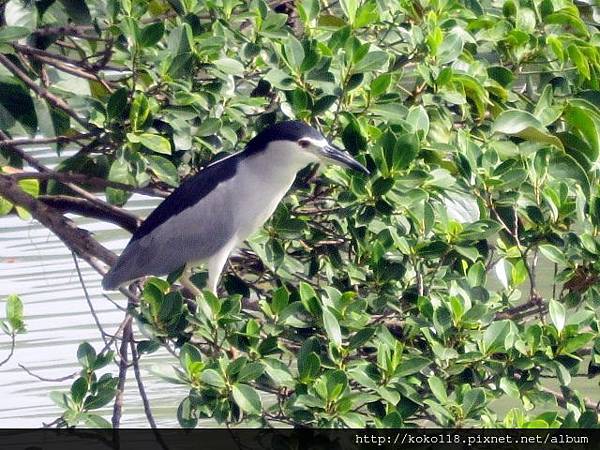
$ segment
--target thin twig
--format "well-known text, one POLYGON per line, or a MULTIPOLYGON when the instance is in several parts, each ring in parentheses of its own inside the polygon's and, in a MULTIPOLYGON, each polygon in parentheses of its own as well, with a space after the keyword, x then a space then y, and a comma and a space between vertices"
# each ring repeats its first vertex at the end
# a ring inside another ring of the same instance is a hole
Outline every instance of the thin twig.
POLYGON ((132 336, 132 317, 128 314, 126 315, 125 324, 123 330, 123 337, 119 352, 120 359, 119 366, 119 372, 117 388, 117 392, 113 408, 112 423, 113 429, 119 428, 122 415, 123 398, 128 366, 128 346, 132 336))
POLYGON ((77 256, 73 250, 71 253, 75 265, 79 280, 91 313, 95 323, 98 329, 105 344, 109 343, 107 339, 108 334, 104 330, 99 320, 92 303, 89 294, 85 285, 81 271, 78 263, 77 256))
POLYGON ((139 365, 139 355, 136 348, 135 343, 131 339, 130 346, 133 366, 135 377, 137 382, 138 388, 143 404, 145 414, 149 424, 152 429, 157 428, 155 420, 153 416, 148 398, 145 389, 141 375, 139 365))
POLYGON ((64 143, 86 139, 94 137, 96 135, 93 133, 79 133, 72 136, 66 136, 64 135, 52 137, 38 138, 23 138, 0 140, 0 148, 2 147, 30 145, 40 145, 52 143, 64 143))
POLYGON ((102 293, 103 297, 107 299, 110 302, 118 309, 124 312, 128 311, 127 310, 127 308, 125 308, 120 305, 107 295, 108 294, 102 293))
POLYGON ((48 382, 62 382, 73 378, 78 375, 79 372, 75 372, 69 375, 63 377, 55 378, 47 378, 36 374, 22 364, 18 364, 18 366, 22 369, 29 375, 41 381, 48 382))
POLYGON ((141 224, 142 220, 128 211, 122 210, 116 210, 109 212, 104 208, 102 208, 86 199, 64 195, 41 195, 36 198, 46 204, 64 213, 73 213, 107 222, 113 223, 133 234, 141 224))
POLYGON ((10 351, 8 355, 5 359, 0 362, 0 366, 1 366, 8 362, 12 357, 14 353, 15 348, 15 344, 16 338, 15 333, 14 331, 10 333, 11 340, 11 344, 10 351))
MULTIPOLYGON (((166 198, 171 192, 152 187, 139 187, 108 180, 103 178, 90 176, 72 172, 58 172, 50 170, 43 172, 23 172, 11 174, 14 179, 34 179, 45 180, 50 179, 58 181, 62 183, 68 183, 72 182, 83 183, 95 188, 99 188, 103 189, 109 187, 126 191, 137 193, 148 196, 166 198)), ((2 141, 0 141, 0 147, 2 141)))

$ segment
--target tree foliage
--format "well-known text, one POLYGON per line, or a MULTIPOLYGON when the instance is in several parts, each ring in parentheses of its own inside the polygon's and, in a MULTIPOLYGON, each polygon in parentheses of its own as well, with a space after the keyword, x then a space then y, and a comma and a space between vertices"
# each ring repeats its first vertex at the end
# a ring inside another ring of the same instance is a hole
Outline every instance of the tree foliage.
MULTIPOLYGON (((302 171, 289 195, 224 276, 220 299, 207 292, 197 299, 186 299, 165 280, 149 279, 137 305, 129 307, 141 333, 137 349, 142 356, 166 345, 179 359, 171 368, 154 368, 166 381, 188 385, 190 394, 179 402, 179 424, 191 428, 206 416, 222 423, 270 426, 278 423, 327 427, 478 426, 558 427, 595 426, 598 418, 593 404, 572 386, 572 378, 586 371, 593 378, 600 370, 599 304, 600 204, 598 176, 600 145, 600 38, 596 5, 568 0, 361 0, 277 2, 260 0, 36 1, 9 0, 2 5, 4 25, 0 31, 0 146, 3 177, 48 206, 83 213, 99 210, 118 223, 132 192, 163 194, 218 155, 233 152, 267 124, 287 118, 307 120, 339 143, 371 170, 370 178, 335 168, 302 171), (22 146, 38 142, 53 145, 62 159, 56 171, 38 167, 22 146), (498 415, 492 401, 510 398, 517 407, 498 415), (38 178, 18 172, 26 163, 39 171, 38 178), (101 187, 109 204, 87 197, 101 187), (552 378, 560 385, 560 393, 548 386, 552 378)), ((71 399, 79 398, 79 412, 98 387, 82 376, 71 387, 71 399)), ((0 190, 0 211, 28 215, 24 206, 0 190)))

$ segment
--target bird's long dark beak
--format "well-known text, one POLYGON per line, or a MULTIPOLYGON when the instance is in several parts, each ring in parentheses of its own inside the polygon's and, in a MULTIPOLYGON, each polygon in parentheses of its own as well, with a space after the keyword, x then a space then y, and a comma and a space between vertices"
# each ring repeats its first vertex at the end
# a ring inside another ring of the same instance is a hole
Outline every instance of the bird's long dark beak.
POLYGON ((356 171, 369 175, 370 173, 366 167, 365 167, 353 158, 347 152, 336 147, 328 143, 322 150, 325 158, 340 166, 349 168, 356 171))

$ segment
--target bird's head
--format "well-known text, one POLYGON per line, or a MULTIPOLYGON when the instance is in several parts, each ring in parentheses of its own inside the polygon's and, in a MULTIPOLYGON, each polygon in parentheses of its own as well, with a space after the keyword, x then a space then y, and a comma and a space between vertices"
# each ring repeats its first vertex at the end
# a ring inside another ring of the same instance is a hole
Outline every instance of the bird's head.
POLYGON ((364 173, 369 174, 368 170, 347 152, 335 146, 326 139, 319 131, 305 123, 300 121, 283 121, 272 125, 263 130, 258 136, 249 143, 249 148, 266 148, 269 142, 275 141, 290 144, 282 146, 287 151, 293 152, 297 155, 303 155, 302 159, 311 162, 317 162, 330 163, 364 173))
POLYGON ((301 138, 296 142, 301 152, 307 152, 315 156, 318 160, 326 163, 330 163, 364 173, 368 175, 369 171, 361 164, 357 161, 347 152, 333 145, 323 137, 317 139, 306 136, 301 138))

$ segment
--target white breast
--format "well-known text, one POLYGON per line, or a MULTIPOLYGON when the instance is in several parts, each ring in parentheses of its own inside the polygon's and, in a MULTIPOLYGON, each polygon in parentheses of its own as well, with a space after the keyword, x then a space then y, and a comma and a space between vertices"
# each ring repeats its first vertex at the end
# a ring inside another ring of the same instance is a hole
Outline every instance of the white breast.
POLYGON ((283 141, 270 142, 267 150, 247 158, 239 164, 235 178, 236 182, 235 190, 240 193, 234 201, 236 208, 238 244, 242 242, 257 230, 267 221, 290 188, 298 171, 310 163, 315 161, 312 156, 299 152, 290 152, 289 147, 290 143, 283 141))

